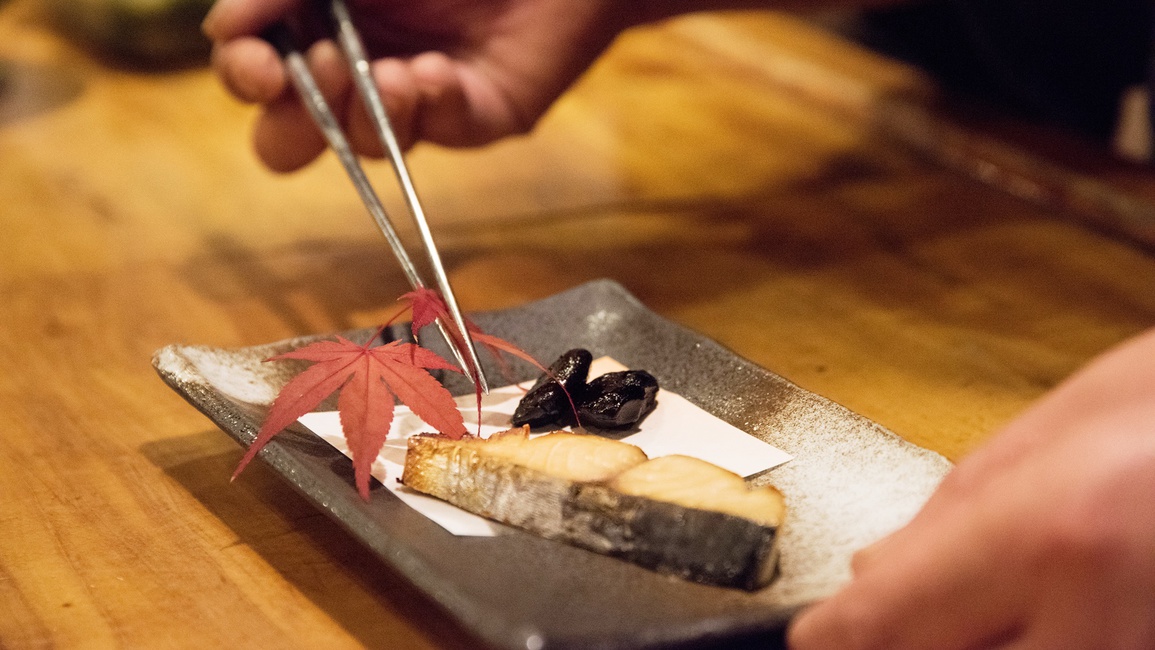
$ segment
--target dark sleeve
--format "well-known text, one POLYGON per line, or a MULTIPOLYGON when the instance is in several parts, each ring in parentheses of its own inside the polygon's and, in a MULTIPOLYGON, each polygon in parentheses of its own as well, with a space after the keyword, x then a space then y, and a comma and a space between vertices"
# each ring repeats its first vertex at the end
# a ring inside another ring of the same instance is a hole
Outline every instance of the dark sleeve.
POLYGON ((1064 125, 1103 139, 1109 136, 1114 126, 1119 96, 1126 87, 1148 81, 1154 4, 1149 0, 928 0, 917 3, 864 15, 855 33, 868 45, 923 66, 956 91, 994 102, 1026 118, 1064 125))

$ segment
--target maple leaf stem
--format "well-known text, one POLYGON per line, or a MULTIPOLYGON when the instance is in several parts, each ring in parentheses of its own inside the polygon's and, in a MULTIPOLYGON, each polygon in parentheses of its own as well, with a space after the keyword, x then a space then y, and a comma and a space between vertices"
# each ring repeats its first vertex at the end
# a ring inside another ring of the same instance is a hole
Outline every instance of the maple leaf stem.
POLYGON ((410 306, 406 305, 400 310, 385 322, 385 323, 382 327, 382 329, 386 328, 399 318, 404 313, 411 310, 410 306))
MULTIPOLYGON (((387 329, 392 320, 393 319, 378 327, 374 335, 369 338, 362 347, 366 352, 373 347, 372 343, 380 337, 382 344, 386 343, 383 336, 384 331, 387 329)), ((395 319, 398 316, 394 316, 395 319)))

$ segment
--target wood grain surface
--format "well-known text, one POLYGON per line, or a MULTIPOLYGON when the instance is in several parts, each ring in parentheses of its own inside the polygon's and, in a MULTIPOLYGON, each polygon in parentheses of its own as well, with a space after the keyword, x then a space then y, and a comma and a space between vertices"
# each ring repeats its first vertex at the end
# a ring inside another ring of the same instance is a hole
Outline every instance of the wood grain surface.
MULTIPOLYGON (((626 34, 529 135, 470 152, 418 147, 411 162, 459 299, 467 311, 509 308, 603 276, 619 281, 653 310, 715 339, 743 356, 871 418, 916 443, 959 459, 1090 357, 1151 325, 1155 315, 1155 259, 1141 238, 1153 185, 1147 170, 1116 163, 1065 135, 951 117, 931 83, 908 67, 876 57, 797 19, 766 13, 691 16, 626 34), (1143 227, 1115 228, 1129 214, 1143 227)), ((0 4, 0 570, 0 647, 297 647, 466 648, 475 641, 259 464, 229 484, 242 450, 161 383, 150 366, 151 352, 171 342, 240 346, 376 323, 393 314, 405 281, 331 156, 292 176, 262 170, 247 145, 253 109, 230 100, 202 64, 159 71, 126 66, 76 45, 53 30, 34 0, 0 4)), ((401 205, 384 166, 369 166, 395 214, 401 205)))

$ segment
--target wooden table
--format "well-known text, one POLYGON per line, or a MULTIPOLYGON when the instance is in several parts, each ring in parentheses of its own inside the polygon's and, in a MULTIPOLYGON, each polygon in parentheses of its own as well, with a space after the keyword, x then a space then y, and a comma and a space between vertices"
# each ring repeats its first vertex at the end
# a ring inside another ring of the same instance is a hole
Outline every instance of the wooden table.
MULTIPOLYGON (((468 311, 509 308, 603 276, 619 281, 652 309, 723 343, 751 360, 874 419, 908 439, 957 459, 1095 354, 1150 325, 1155 316, 1155 261, 1148 249, 1117 235, 1144 231, 1152 185, 1147 171, 1110 162, 1062 136, 955 121, 936 108, 934 87, 910 68, 871 55, 794 19, 756 13, 692 17, 628 34, 546 117, 534 134, 475 151, 415 150, 411 160, 459 297, 468 311)), ((262 170, 246 144, 253 111, 230 100, 203 66, 163 72, 134 70, 88 54, 47 28, 33 0, 13 0, 0 9, 0 218, 0 647, 472 647, 472 639, 259 463, 230 485, 242 449, 161 383, 149 365, 152 351, 174 341, 235 347, 377 323, 392 314, 405 287, 384 244, 331 157, 291 177, 262 170)))

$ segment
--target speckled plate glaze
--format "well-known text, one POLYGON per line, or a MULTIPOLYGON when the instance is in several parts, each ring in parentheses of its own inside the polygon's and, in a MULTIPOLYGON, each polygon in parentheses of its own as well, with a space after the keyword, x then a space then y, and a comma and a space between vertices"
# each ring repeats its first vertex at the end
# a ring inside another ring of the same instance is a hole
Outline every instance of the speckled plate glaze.
MULTIPOLYGON (((908 443, 873 422, 741 358, 716 343, 650 312, 617 283, 602 279, 519 308, 473 316, 485 330, 515 342, 538 358, 551 360, 569 348, 584 347, 655 375, 662 385, 743 430, 791 453, 796 459, 751 481, 773 483, 785 493, 790 510, 781 541, 780 575, 769 587, 755 593, 693 584, 653 573, 628 563, 514 531, 491 538, 455 537, 415 512, 378 485, 368 503, 360 499, 351 485, 351 465, 341 453, 303 428, 291 429, 271 442, 259 455, 289 482, 485 642, 499 648, 632 648, 730 646, 740 642, 774 643, 798 608, 832 593, 848 579, 851 553, 909 521, 951 467, 943 457, 908 443)), ((306 337, 238 350, 175 345, 158 350, 152 362, 163 380, 242 445, 249 446, 274 395, 300 367, 261 363, 264 358, 323 337, 306 337)), ((468 392, 468 386, 450 376, 445 383, 457 393, 468 392)), ((387 333, 404 339, 404 326, 387 333)), ((371 332, 344 333, 364 340, 371 332)), ((521 380, 537 374, 527 367, 521 380)))

